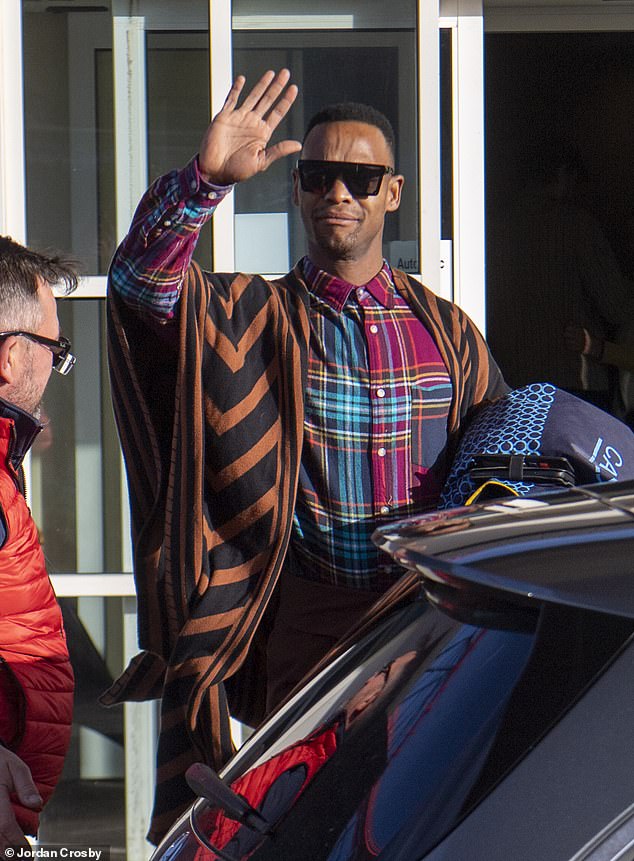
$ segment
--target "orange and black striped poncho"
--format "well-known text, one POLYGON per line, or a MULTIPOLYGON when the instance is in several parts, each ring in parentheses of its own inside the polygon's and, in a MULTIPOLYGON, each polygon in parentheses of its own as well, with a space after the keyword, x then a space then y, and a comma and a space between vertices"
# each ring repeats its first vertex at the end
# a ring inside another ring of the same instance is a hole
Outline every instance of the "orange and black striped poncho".
MULTIPOLYGON (((184 281, 179 307, 179 354, 164 348, 159 337, 111 292, 108 303, 108 344, 113 403, 126 465, 130 497, 140 653, 102 699, 105 704, 161 697, 161 725, 158 749, 156 798, 149 839, 157 842, 193 798, 183 776, 190 763, 201 760, 218 769, 232 753, 224 682, 242 666, 276 585, 289 541, 301 456, 308 341, 308 291, 298 268, 277 282, 246 274, 209 274, 193 263, 184 281)), ((454 392, 449 418, 449 445, 455 445, 460 422, 472 406, 503 394, 507 389, 480 333, 458 307, 434 295, 417 281, 396 270, 395 283, 432 334, 452 378, 454 392)))

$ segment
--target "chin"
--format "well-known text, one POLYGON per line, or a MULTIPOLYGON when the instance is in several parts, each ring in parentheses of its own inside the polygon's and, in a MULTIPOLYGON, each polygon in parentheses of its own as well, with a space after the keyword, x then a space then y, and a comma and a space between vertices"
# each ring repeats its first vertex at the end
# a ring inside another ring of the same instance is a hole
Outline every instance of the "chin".
POLYGON ((321 252, 329 257, 333 260, 349 260, 354 259, 354 242, 344 241, 340 239, 321 237, 318 244, 321 252))

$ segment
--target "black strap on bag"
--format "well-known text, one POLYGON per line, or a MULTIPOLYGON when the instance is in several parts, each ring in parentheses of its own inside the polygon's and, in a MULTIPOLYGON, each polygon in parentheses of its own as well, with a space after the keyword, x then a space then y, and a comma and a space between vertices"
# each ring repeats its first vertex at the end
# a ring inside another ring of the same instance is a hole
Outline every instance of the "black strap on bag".
POLYGON ((538 455, 510 454, 478 454, 473 457, 468 468, 469 474, 477 484, 490 480, 503 480, 533 483, 540 485, 567 487, 574 486, 576 482, 573 467, 565 457, 546 457, 538 455))

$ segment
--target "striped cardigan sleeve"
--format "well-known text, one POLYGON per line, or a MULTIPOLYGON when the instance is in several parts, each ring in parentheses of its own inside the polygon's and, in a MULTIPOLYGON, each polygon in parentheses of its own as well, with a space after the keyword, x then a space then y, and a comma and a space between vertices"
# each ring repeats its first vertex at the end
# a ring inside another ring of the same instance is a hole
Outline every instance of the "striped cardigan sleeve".
POLYGON ((183 285, 179 318, 179 342, 176 355, 165 355, 148 328, 114 295, 109 300, 109 347, 113 400, 128 473, 133 535, 135 580, 139 599, 139 640, 142 651, 102 699, 107 705, 124 700, 161 696, 161 712, 156 797, 149 837, 156 842, 193 798, 182 776, 190 763, 201 760, 219 769, 231 753, 224 681, 240 668, 275 587, 289 539, 303 437, 303 397, 309 322, 301 294, 286 280, 268 282, 258 276, 208 274, 193 263, 183 285))
POLYGON ((394 275, 397 289, 408 301, 434 338, 452 379, 453 395, 449 416, 449 451, 450 457, 455 448, 459 435, 464 428, 464 421, 472 410, 485 401, 494 400, 508 392, 509 388, 482 335, 468 316, 459 306, 436 295, 419 282, 396 269, 394 275))
MULTIPOLYGON (((290 535, 303 437, 303 394, 306 375, 308 334, 307 291, 297 271, 274 283, 252 275, 203 273, 194 263, 187 273, 180 302, 178 345, 174 352, 160 342, 115 293, 109 296, 108 340, 114 407, 128 475, 132 521, 135 578, 139 603, 139 640, 142 651, 102 699, 106 703, 162 697, 156 797, 149 837, 156 842, 193 798, 182 776, 190 763, 202 760, 218 769, 231 754, 225 684, 241 668, 274 591, 290 535)), ((470 408, 507 390, 479 331, 459 308, 437 297, 412 279, 396 272, 397 286, 429 329, 451 374, 455 391, 450 414, 450 442, 470 408)))

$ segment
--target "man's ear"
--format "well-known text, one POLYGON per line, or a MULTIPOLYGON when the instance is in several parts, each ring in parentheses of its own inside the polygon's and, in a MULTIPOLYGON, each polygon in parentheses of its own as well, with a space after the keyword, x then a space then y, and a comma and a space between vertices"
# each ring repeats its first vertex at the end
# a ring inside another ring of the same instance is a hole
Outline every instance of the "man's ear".
POLYGON ((12 384, 15 382, 20 361, 24 361, 20 357, 20 339, 15 336, 9 336, 0 340, 0 384, 12 384))
POLYGON ((401 175, 390 175, 389 177, 387 198, 386 199, 386 212, 391 212, 395 211, 399 208, 401 199, 401 194, 404 181, 404 177, 401 175))
POLYGON ((299 193, 300 188, 299 181, 299 175, 297 169, 293 167, 292 174, 292 201, 295 206, 300 206, 299 193))

